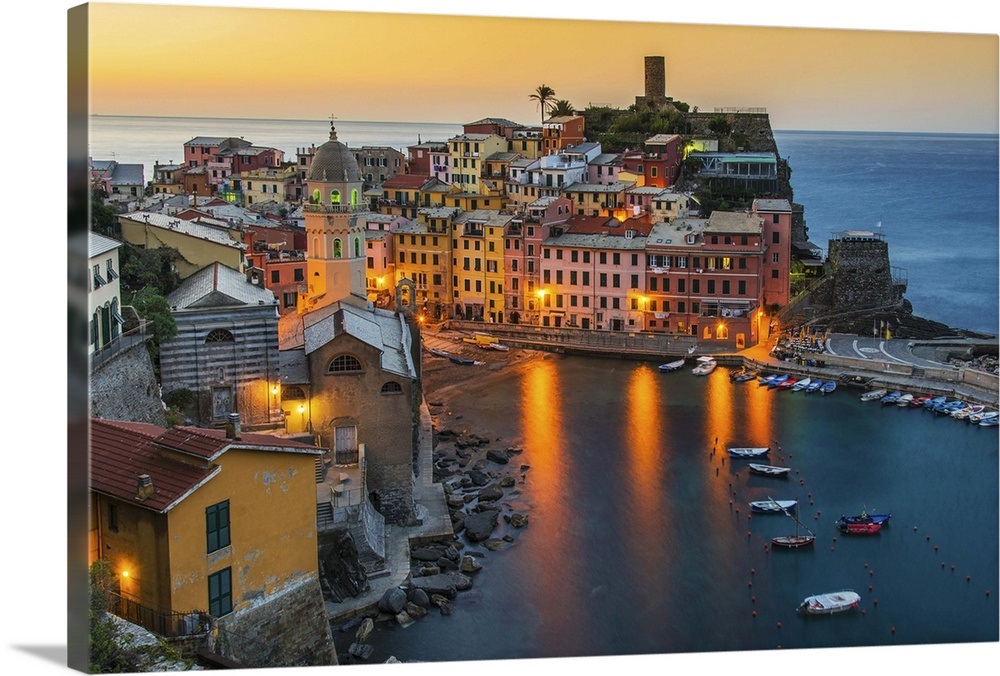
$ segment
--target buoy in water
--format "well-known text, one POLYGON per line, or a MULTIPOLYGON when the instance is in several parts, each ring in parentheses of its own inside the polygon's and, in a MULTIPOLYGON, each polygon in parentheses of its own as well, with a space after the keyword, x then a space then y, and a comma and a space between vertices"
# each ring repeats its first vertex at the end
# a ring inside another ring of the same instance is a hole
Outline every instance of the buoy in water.
POLYGON ((966 575, 968 576, 966 576, 966 581, 969 582, 971 581, 971 576, 966 575))
POLYGON ((869 575, 872 576, 874 575, 874 571, 873 570, 869 570, 869 575))
POLYGON ((755 611, 756 610, 752 611, 752 617, 756 617, 757 616, 757 612, 755 611))
POLYGON ((777 622, 776 626, 779 630, 780 629, 782 625, 781 622, 777 622))

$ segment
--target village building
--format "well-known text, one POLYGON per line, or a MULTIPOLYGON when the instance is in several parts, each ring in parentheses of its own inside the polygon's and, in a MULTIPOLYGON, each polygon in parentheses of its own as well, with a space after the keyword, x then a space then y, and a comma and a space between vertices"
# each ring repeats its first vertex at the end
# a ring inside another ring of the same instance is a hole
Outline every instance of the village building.
POLYGON ((523 127, 514 131, 508 142, 508 151, 516 153, 530 159, 536 159, 545 154, 544 149, 544 144, 543 131, 541 127, 523 127))
POLYGON ((191 276, 166 297, 178 329, 176 337, 161 344, 160 363, 161 382, 165 398, 184 389, 193 394, 193 401, 189 413, 200 426, 225 425, 231 413, 238 413, 244 427, 260 429, 282 425, 278 370, 278 301, 273 292, 265 288, 261 269, 253 268, 244 273, 215 261, 191 276))
POLYGON ((514 215, 505 227, 504 238, 504 306, 506 321, 516 324, 539 324, 540 297, 535 294, 541 289, 539 259, 542 243, 548 238, 552 228, 559 226, 569 219, 572 214, 572 202, 564 197, 547 197, 536 200, 514 215))
POLYGON ((387 180, 398 174, 404 173, 406 156, 395 148, 384 146, 363 146, 359 148, 352 148, 356 161, 361 172, 366 189, 382 184, 387 180))
POLYGON ((330 664, 337 661, 319 582, 315 466, 324 449, 264 434, 248 434, 233 426, 228 431, 185 427, 165 428, 146 423, 93 419, 90 426, 89 562, 107 561, 114 576, 111 611, 165 638, 182 641, 246 666, 264 667, 330 664))
POLYGON ((554 154, 570 147, 584 142, 584 134, 585 120, 582 115, 570 115, 568 116, 557 116, 551 117, 543 122, 542 127, 543 153, 547 155, 554 154))
POLYGON ((405 173, 416 175, 430 176, 433 172, 432 154, 446 155, 448 151, 447 143, 443 142, 418 142, 417 144, 407 147, 407 154, 405 168, 405 173))
POLYGON ((452 207, 420 209, 418 221, 401 225, 394 232, 395 284, 408 280, 414 284, 415 303, 424 315, 436 321, 450 317, 454 285, 452 274, 452 250, 457 241, 452 235, 455 220, 462 211, 452 207))
POLYGON ((460 189, 471 192, 479 190, 480 177, 485 159, 497 152, 506 152, 508 148, 507 140, 503 137, 496 134, 464 134, 453 137, 448 140, 449 148, 448 162, 451 175, 450 180, 444 180, 453 184, 457 184, 460 189))
POLYGON ((124 164, 114 161, 90 160, 92 183, 106 193, 110 198, 119 197, 141 197, 145 191, 144 170, 143 164, 124 164))
POLYGON ((88 263, 89 274, 86 275, 86 286, 88 293, 89 332, 88 349, 89 354, 99 351, 107 346, 118 337, 125 323, 121 311, 120 267, 118 250, 122 246, 121 242, 93 232, 89 232, 88 263))
POLYGON ((294 164, 280 167, 269 167, 254 169, 231 176, 233 192, 239 196, 239 201, 246 206, 250 206, 271 200, 281 203, 292 201, 301 201, 303 193, 301 185, 296 185, 298 170, 294 164))
POLYGON ((134 246, 150 249, 165 247, 176 249, 181 255, 175 263, 177 274, 183 279, 216 262, 235 270, 242 271, 246 268, 246 245, 243 241, 243 233, 239 228, 220 225, 212 225, 186 220, 180 217, 148 212, 132 212, 118 216, 119 223, 124 241, 134 246))

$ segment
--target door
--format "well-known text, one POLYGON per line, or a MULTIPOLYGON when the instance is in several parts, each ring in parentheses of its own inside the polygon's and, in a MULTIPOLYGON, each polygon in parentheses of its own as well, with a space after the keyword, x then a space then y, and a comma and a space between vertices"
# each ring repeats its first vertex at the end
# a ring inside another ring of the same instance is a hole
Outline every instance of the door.
POLYGON ((230 388, 226 387, 213 388, 213 419, 225 419, 228 414, 232 411, 232 392, 230 388))
POLYGON ((340 426, 335 428, 334 442, 335 458, 336 464, 353 464, 358 462, 357 430, 356 426, 340 426))

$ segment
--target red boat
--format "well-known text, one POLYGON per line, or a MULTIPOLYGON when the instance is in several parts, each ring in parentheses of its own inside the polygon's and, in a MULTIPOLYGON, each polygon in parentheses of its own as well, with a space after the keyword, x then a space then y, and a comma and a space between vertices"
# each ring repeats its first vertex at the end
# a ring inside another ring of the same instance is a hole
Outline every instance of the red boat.
POLYGON ((928 394, 922 394, 913 398, 909 403, 909 407, 919 407, 923 406, 926 402, 932 398, 932 395, 928 394))
POLYGON ((786 380, 778 385, 776 389, 782 390, 786 390, 791 388, 798 380, 798 379, 794 377, 790 377, 786 380))
POLYGON ((859 523, 841 523, 837 526, 841 532, 851 535, 875 535, 879 533, 882 527, 881 523, 868 523, 863 522, 859 523))

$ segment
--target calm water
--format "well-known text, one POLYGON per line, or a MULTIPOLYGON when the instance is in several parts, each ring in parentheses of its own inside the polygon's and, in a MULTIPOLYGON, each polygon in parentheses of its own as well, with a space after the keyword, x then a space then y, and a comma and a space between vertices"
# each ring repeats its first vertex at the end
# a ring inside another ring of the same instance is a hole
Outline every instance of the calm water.
POLYGON ((532 466, 513 506, 529 511, 530 522, 510 549, 490 554, 471 591, 460 594, 451 618, 431 614, 405 630, 390 624, 376 631, 374 661, 389 658, 424 661, 608 655, 995 641, 998 637, 997 598, 998 565, 997 432, 913 410, 862 403, 846 388, 824 397, 731 383, 724 368, 702 379, 685 372, 663 375, 650 365, 611 360, 551 357, 484 390, 465 394, 453 406, 464 414, 463 423, 525 449, 519 461, 532 466), (818 535, 812 550, 764 552, 771 536, 794 532, 794 522, 781 515, 748 515, 748 501, 768 498, 800 500, 799 518, 818 535), (865 613, 807 619, 794 612, 804 596, 844 588, 859 591, 865 613), (793 479, 749 476, 745 460, 724 459, 726 445, 770 445, 776 439, 783 449, 769 461, 793 467, 793 479), (841 513, 856 513, 864 506, 893 513, 892 525, 875 538, 839 538, 833 522, 841 513))
MULTIPOLYGON (((779 154, 790 159, 795 200, 804 205, 811 240, 825 250, 832 233, 847 229, 877 230, 879 220, 889 242, 892 264, 908 271, 909 287, 907 294, 917 314, 957 327, 998 333, 998 136, 776 131, 779 154)), ((325 142, 329 132, 329 121, 92 116, 89 153, 93 158, 144 164, 146 180, 151 180, 154 162, 183 161, 183 143, 198 135, 243 137, 256 144, 277 147, 293 158, 297 148, 325 142)), ((444 140, 462 131, 460 124, 337 121, 338 138, 351 146, 386 145, 402 150, 418 140, 444 140)))

